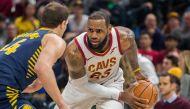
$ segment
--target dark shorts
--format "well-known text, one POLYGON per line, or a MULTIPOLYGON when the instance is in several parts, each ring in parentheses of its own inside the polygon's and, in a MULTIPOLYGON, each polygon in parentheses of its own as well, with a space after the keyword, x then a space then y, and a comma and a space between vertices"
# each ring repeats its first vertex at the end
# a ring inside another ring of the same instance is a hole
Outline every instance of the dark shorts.
POLYGON ((9 86, 4 85, 0 85, 0 109, 36 109, 29 101, 24 98, 23 94, 19 90, 9 86))

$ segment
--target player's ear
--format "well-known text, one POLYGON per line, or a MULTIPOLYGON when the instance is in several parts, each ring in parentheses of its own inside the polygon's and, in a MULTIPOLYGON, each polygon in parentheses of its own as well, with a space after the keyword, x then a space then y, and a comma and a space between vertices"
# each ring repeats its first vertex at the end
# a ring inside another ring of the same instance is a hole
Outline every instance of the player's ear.
POLYGON ((112 25, 110 23, 108 26, 108 31, 110 34, 112 27, 112 25))
POLYGON ((67 28, 66 27, 68 23, 68 19, 66 20, 64 20, 61 24, 61 29, 67 28))

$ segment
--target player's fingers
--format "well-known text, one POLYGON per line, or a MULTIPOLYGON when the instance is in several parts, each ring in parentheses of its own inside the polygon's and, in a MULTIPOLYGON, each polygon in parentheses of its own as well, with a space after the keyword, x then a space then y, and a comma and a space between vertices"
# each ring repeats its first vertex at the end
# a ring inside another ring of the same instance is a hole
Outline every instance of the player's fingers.
POLYGON ((140 103, 144 104, 148 104, 149 100, 148 99, 138 98, 137 97, 135 98, 137 102, 138 101, 140 103))
POLYGON ((139 107, 137 105, 133 104, 131 106, 132 109, 138 109, 139 107))
POLYGON ((146 109, 144 108, 149 108, 149 107, 147 104, 143 104, 138 102, 135 102, 135 105, 139 108, 146 109))

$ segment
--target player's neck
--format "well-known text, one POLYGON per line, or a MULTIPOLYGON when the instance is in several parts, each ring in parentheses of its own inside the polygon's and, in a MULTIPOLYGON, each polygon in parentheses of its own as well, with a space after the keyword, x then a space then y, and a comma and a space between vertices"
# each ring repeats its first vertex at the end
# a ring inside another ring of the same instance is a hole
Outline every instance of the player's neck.
POLYGON ((54 33, 60 37, 62 37, 62 33, 61 35, 60 30, 57 29, 59 28, 55 28, 50 30, 54 31, 52 32, 54 33))
POLYGON ((109 38, 108 36, 106 43, 103 47, 101 51, 98 52, 103 52, 107 50, 109 47, 109 42, 110 44, 109 39, 109 38))

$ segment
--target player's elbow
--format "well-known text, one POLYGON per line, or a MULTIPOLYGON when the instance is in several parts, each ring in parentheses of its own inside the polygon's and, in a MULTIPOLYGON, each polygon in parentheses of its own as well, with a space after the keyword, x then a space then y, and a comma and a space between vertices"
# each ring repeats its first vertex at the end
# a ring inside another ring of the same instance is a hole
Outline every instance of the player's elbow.
POLYGON ((45 63, 41 62, 37 62, 35 66, 34 65, 34 70, 38 76, 38 77, 44 74, 44 72, 45 74, 48 68, 48 65, 45 63))
POLYGON ((84 87, 87 83, 88 85, 88 79, 87 75, 86 75, 82 77, 77 79, 72 79, 70 82, 71 84, 79 88, 84 87))

